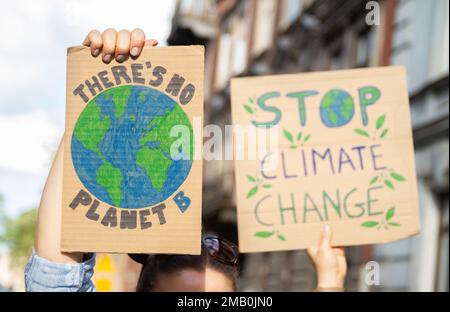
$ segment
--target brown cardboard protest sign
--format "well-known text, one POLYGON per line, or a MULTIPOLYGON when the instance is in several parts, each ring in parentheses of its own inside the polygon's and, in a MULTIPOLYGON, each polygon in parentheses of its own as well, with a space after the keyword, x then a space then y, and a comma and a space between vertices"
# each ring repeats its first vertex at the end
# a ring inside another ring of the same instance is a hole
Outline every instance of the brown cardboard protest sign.
POLYGON ((195 254, 200 254, 201 235, 202 161, 198 154, 201 150, 203 110, 204 48, 199 46, 180 47, 145 48, 137 60, 130 59, 120 64, 114 61, 107 65, 99 58, 93 58, 88 47, 77 47, 68 49, 67 80, 66 130, 65 134, 61 249, 65 251, 92 252, 195 254))
POLYGON ((239 239, 240 251, 245 252, 303 249, 317 244, 320 232, 325 224, 329 224, 333 232, 333 245, 338 246, 370 244, 393 241, 417 234, 420 229, 412 135, 408 94, 405 71, 400 67, 381 68, 234 79, 232 83, 232 113, 235 134, 235 151, 244 150, 243 157, 235 156, 235 166, 239 239), (247 130, 238 140, 236 127, 247 130), (251 138, 252 129, 257 129, 258 133, 251 138), (263 143, 270 148, 260 150, 263 143), (259 132, 266 129, 265 137, 259 132))

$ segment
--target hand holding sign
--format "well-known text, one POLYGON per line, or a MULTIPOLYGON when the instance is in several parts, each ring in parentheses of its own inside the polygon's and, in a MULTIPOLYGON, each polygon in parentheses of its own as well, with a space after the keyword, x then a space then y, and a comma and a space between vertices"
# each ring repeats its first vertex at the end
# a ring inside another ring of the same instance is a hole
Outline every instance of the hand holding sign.
POLYGON ((321 233, 319 242, 317 246, 311 247, 307 250, 308 254, 314 265, 317 275, 317 283, 319 289, 330 289, 335 288, 340 289, 344 289, 344 282, 347 271, 347 265, 345 256, 345 252, 343 248, 331 248, 332 238, 332 233, 329 225, 326 225, 321 233))
POLYGON ((145 40, 145 33, 140 29, 134 29, 131 33, 127 30, 122 30, 117 33, 115 29, 109 28, 101 34, 98 30, 91 30, 84 40, 83 45, 90 47, 92 56, 97 57, 102 53, 102 58, 105 63, 110 63, 115 57, 116 61, 120 63, 126 60, 129 55, 134 58, 138 57, 141 53, 144 46, 154 47, 158 45, 158 41, 154 39, 145 40))

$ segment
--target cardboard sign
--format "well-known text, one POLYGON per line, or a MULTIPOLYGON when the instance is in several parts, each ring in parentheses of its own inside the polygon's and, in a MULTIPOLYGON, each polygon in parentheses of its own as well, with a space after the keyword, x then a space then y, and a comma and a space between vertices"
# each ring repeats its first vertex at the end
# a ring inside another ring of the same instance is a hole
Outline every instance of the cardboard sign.
POLYGON ((272 131, 275 141, 274 148, 258 153, 255 159, 235 157, 235 170, 237 190, 239 244, 241 252, 253 252, 302 249, 316 245, 324 225, 329 223, 333 232, 333 245, 338 246, 381 243, 401 239, 418 233, 420 229, 412 135, 407 84, 404 68, 388 67, 330 72, 234 79, 232 83, 232 110, 235 129, 235 150, 243 149, 248 155, 260 150, 262 142, 269 146, 267 137, 238 140, 236 136, 236 127, 272 131))
POLYGON ((101 58, 92 58, 89 48, 81 47, 68 49, 66 124, 64 158, 62 233, 61 247, 63 251, 92 252, 194 254, 200 254, 201 232, 202 164, 201 157, 194 156, 201 150, 201 131, 203 115, 203 92, 204 48, 199 46, 183 47, 145 48, 137 60, 130 59, 120 64, 114 61, 108 65, 102 62, 101 58))

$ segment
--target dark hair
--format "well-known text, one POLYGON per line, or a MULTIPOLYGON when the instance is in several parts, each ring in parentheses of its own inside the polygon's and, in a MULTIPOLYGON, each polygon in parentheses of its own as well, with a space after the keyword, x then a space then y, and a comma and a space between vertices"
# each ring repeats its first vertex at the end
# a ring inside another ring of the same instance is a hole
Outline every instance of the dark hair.
POLYGON ((210 268, 227 276, 232 283, 233 290, 236 290, 236 284, 238 276, 238 269, 237 265, 227 265, 211 257, 205 247, 202 247, 201 255, 197 256, 185 255, 139 255, 129 255, 135 260, 143 265, 137 285, 136 292, 152 292, 156 285, 157 280, 160 274, 169 274, 178 272, 185 269, 193 269, 200 272, 204 271, 206 268, 210 268))

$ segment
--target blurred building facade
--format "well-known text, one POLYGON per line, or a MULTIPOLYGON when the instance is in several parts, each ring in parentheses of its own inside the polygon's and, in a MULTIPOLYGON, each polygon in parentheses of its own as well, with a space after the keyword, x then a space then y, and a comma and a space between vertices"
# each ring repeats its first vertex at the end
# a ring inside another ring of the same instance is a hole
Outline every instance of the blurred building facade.
MULTIPOLYGON (((172 45, 204 44, 206 48, 205 123, 223 126, 231 124, 230 107, 230 81, 231 77, 334 70, 350 68, 395 65, 405 65, 408 70, 422 218, 422 232, 419 236, 391 244, 348 248, 349 271, 346 288, 359 291, 448 290, 448 214, 449 208, 448 185, 448 169, 449 97, 448 93, 449 51, 449 20, 447 0, 392 0, 376 1, 342 0, 178 0, 168 43, 172 45), (372 260, 381 263, 381 284, 368 286, 364 281, 365 264, 372 260), (369 12, 376 12, 372 19, 367 19, 369 12)), ((242 255, 240 290, 271 291, 295 291, 312 290, 315 285, 314 273, 305 253, 299 251, 242 255)), ((206 231, 217 233, 237 242, 233 162, 220 160, 204 161, 204 226, 206 231)), ((231 138, 224 138, 226 144, 232 145, 231 138)))
POLYGON ((449 102, 449 2, 445 0, 422 1, 418 0, 396 1, 390 63, 407 67, 413 126, 419 189, 419 197, 421 210, 422 232, 417 237, 391 244, 377 246, 374 251, 374 256, 382 265, 382 286, 390 290, 449 291, 448 227, 449 217, 449 102))

